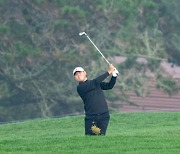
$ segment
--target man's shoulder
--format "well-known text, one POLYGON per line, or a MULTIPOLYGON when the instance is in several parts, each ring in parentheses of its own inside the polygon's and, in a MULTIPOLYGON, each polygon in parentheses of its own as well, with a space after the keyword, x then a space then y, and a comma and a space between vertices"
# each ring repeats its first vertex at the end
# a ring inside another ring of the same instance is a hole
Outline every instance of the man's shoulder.
POLYGON ((93 81, 94 80, 87 80, 83 82, 79 82, 78 86, 82 86, 89 83, 93 81))
POLYGON ((87 80, 83 82, 79 82, 78 86, 77 84, 77 89, 82 87, 87 84, 88 84, 89 80, 87 80))
POLYGON ((87 80, 84 82, 79 82, 79 84, 77 86, 77 90, 81 90, 83 87, 83 89, 87 87, 87 86, 91 84, 92 81, 93 83, 93 80, 87 80))

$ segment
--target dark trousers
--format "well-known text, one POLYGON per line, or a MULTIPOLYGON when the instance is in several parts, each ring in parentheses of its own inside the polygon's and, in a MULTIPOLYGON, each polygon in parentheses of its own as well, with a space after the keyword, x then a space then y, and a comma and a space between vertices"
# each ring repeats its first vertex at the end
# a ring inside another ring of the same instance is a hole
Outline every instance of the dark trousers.
POLYGON ((93 115, 86 115, 85 118, 85 135, 105 135, 106 133, 106 132, 110 118, 109 112, 105 112, 105 113, 93 115), (100 129, 100 133, 94 133, 93 128, 92 130, 93 125, 95 128, 99 128, 100 129))

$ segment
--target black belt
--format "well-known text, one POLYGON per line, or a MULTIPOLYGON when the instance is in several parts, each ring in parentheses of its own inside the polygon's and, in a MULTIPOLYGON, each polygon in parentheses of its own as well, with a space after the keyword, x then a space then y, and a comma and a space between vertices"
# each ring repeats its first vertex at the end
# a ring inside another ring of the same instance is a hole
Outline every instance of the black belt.
POLYGON ((107 112, 95 114, 86 114, 86 116, 98 116, 106 114, 109 114, 108 110, 107 112))

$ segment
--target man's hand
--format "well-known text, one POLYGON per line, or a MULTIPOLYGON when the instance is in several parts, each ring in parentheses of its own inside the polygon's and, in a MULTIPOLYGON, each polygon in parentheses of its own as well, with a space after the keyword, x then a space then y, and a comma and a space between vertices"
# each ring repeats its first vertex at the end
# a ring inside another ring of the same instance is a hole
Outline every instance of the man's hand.
POLYGON ((109 70, 108 71, 109 75, 113 73, 115 69, 115 67, 111 64, 110 63, 109 70))

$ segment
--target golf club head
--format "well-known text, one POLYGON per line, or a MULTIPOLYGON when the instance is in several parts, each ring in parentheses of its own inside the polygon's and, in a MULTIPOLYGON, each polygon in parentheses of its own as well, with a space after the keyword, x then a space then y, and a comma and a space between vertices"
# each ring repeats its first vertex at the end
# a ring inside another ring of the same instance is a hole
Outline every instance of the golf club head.
POLYGON ((85 35, 87 34, 84 32, 80 32, 79 34, 80 36, 85 35))

